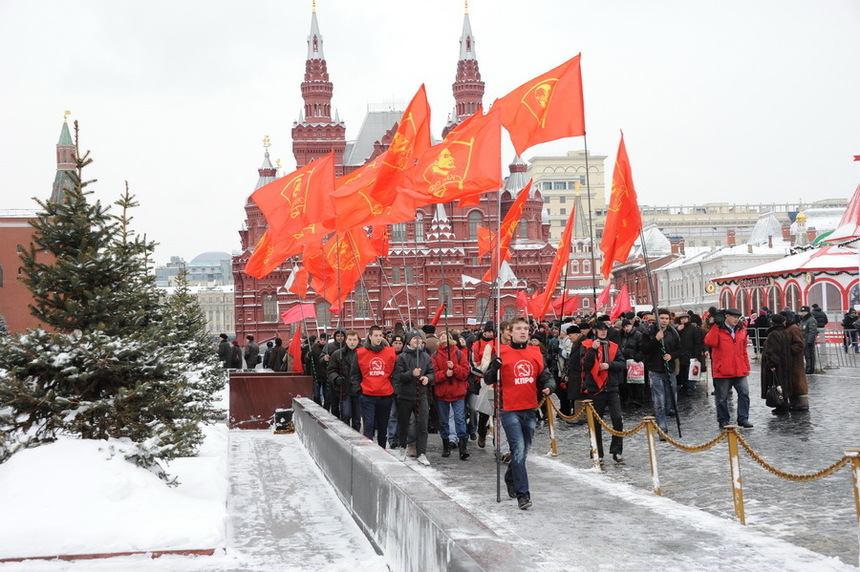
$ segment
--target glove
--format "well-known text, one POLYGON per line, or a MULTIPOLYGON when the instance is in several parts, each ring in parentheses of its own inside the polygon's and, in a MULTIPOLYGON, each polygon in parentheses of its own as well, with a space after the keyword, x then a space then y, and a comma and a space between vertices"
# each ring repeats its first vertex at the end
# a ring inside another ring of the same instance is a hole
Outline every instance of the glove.
POLYGON ((565 382, 561 382, 560 384, 560 388, 564 390, 567 390, 567 383, 565 382))

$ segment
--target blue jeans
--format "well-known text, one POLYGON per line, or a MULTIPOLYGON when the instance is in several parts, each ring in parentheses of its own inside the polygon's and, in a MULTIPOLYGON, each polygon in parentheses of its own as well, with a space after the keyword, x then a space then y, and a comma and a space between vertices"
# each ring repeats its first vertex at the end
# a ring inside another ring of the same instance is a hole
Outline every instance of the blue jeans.
POLYGON ((361 411, 359 395, 352 396, 346 396, 342 399, 341 403, 340 418, 344 423, 351 424, 352 428, 359 432, 361 425, 361 411))
POLYGON ((501 421, 507 437, 511 453, 511 460, 505 474, 505 482, 513 484, 518 498, 530 496, 528 477, 526 469, 526 460, 536 425, 536 414, 535 410, 501 411, 501 421))
POLYGON ((443 441, 450 440, 455 442, 464 439, 468 439, 468 434, 466 430, 465 415, 465 399, 450 402, 442 401, 437 399, 436 403, 439 416, 439 428, 440 436, 443 441), (453 413, 455 428, 457 439, 450 439, 449 416, 453 413))
POLYGON ((672 391, 676 391, 676 383, 675 374, 648 371, 654 415, 657 424, 664 432, 668 430, 667 417, 668 410, 672 408, 672 394, 667 390, 670 386, 672 391))
POLYGON ((377 441, 380 447, 386 448, 386 430, 391 411, 393 396, 369 396, 362 394, 359 398, 360 400, 362 420, 364 424, 364 435, 373 441, 375 429, 377 434, 377 441))
POLYGON ((737 413, 737 420, 739 423, 748 421, 750 404, 749 389, 747 377, 718 378, 713 378, 718 424, 723 425, 728 424, 730 420, 728 401, 730 390, 733 386, 738 396, 737 413))

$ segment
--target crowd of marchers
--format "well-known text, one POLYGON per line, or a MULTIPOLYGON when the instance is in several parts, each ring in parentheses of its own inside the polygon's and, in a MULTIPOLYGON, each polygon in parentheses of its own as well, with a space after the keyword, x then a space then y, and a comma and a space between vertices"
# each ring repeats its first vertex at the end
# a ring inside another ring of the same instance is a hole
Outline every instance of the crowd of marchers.
MULTIPOLYGON (((374 325, 366 333, 337 328, 330 337, 324 332, 303 338, 300 369, 313 380, 313 400, 343 421, 404 461, 411 457, 424 466, 430 464, 427 453, 428 435, 439 434, 443 459, 455 454, 462 461, 468 460, 470 443, 486 448, 490 424, 495 423, 492 445, 498 447, 508 465, 504 477, 508 493, 523 510, 531 506, 526 460, 536 426, 546 414, 537 406, 543 396, 552 396, 564 418, 576 414, 587 399, 602 418, 608 412, 614 431, 623 431, 622 406, 649 407, 661 432, 669 434, 668 418, 676 415, 678 400, 702 392, 709 367, 719 429, 732 423, 729 395, 732 389, 737 393, 734 425, 750 429, 749 350, 760 355, 762 399, 774 385, 783 398, 774 409, 802 411, 809 409, 807 375, 815 372, 815 347, 819 330, 828 322, 819 308, 803 306, 798 314, 787 309, 774 314, 766 307, 746 318, 737 308, 711 309, 702 315, 658 309, 654 312, 627 313, 612 321, 607 315, 538 322, 521 318, 461 331, 426 325, 419 328, 390 330, 374 325)), ((218 351, 224 367, 286 371, 298 370, 280 338, 267 343, 263 352, 250 335, 244 348, 222 336, 218 351)), ((850 310, 844 317, 845 351, 857 351, 856 312, 850 310)), ((622 437, 612 436, 608 452, 615 463, 624 463, 622 437)), ((602 465, 604 456, 603 437, 597 424, 597 454, 602 465)), ((584 415, 569 423, 584 424, 584 415)))

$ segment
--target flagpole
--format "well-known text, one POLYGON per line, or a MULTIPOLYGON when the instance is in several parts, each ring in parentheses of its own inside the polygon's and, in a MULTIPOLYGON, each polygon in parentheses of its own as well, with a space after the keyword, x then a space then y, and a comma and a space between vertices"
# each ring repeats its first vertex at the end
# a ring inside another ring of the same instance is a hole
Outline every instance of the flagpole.
MULTIPOLYGON (((501 345, 501 305, 500 284, 501 260, 501 223, 502 219, 501 210, 501 188, 497 193, 497 226, 495 247, 496 251, 496 277, 493 283, 496 290, 495 317, 496 334, 495 341, 497 355, 500 355, 501 345)), ((494 432, 496 467, 497 502, 501 502, 501 426, 500 418, 502 381, 501 376, 501 371, 499 371, 494 393, 494 432)))
POLYGON ((591 197, 590 178, 589 156, 587 144, 587 136, 583 134, 585 156, 586 176, 587 201, 589 213, 588 214, 590 251, 592 278, 592 297, 593 305, 596 306, 597 296, 596 292, 597 284, 596 276, 595 249, 595 244, 593 226, 593 213, 591 197))
POLYGON ((649 292, 653 311, 656 312, 657 306, 657 299, 653 283, 651 271, 643 229, 644 228, 640 227, 640 240, 641 240, 643 256, 646 270, 646 278, 648 282, 649 292))
MULTIPOLYGON (((381 260, 385 260, 382 257, 377 256, 377 262, 381 270, 381 276, 385 283, 388 287, 389 291, 392 295, 392 301, 396 301, 396 295, 400 293, 395 293, 393 289, 393 285, 388 281, 387 273, 382 265, 381 260)), ((405 320, 399 305, 396 305, 396 309, 399 315, 401 322, 405 322, 405 320)), ((382 319, 384 322, 384 312, 385 306, 384 304, 381 311, 382 315, 382 319)), ((381 289, 380 287, 380 302, 381 300, 381 289)))
POLYGON ((407 322, 404 326, 404 331, 408 331, 411 327, 410 325, 412 321, 411 310, 411 305, 409 295, 409 286, 408 277, 406 271, 406 257, 404 244, 405 242, 405 235, 401 241, 401 252, 404 266, 403 269, 403 282, 405 286, 407 309, 407 322))
POLYGON ((336 233, 337 263, 337 300, 340 307, 338 313, 337 327, 336 328, 342 325, 343 315, 343 298, 341 292, 341 274, 340 270, 341 264, 340 256, 341 252, 340 245, 340 232, 336 233))

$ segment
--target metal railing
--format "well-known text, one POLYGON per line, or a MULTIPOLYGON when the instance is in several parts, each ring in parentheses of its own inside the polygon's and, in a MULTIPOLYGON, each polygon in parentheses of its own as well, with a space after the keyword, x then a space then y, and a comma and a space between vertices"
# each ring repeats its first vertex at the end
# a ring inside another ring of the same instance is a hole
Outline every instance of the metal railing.
POLYGON ((853 481, 855 506, 858 528, 858 538, 860 538, 860 449, 846 450, 844 456, 832 464, 814 473, 802 474, 794 474, 778 469, 756 453, 743 437, 735 425, 728 425, 711 441, 698 445, 686 445, 673 439, 657 425, 654 416, 646 416, 635 428, 625 431, 616 431, 597 414, 590 399, 581 401, 582 406, 576 414, 567 416, 561 413, 551 399, 543 399, 540 405, 545 405, 550 439, 550 456, 558 456, 554 422, 556 415, 566 421, 573 421, 585 414, 590 438, 592 465, 599 470, 601 465, 601 460, 598 455, 596 427, 597 423, 611 435, 619 437, 629 437, 645 429, 651 468, 652 489, 655 494, 662 495, 657 460, 656 435, 673 446, 685 452, 702 452, 712 448, 724 440, 728 440, 729 460, 729 468, 735 513, 740 523, 746 525, 739 450, 743 449, 749 456, 765 470, 783 479, 795 482, 808 482, 825 478, 835 473, 846 466, 851 466, 853 481))
MULTIPOLYGON (((823 329, 819 330, 816 346, 816 371, 820 373, 825 370, 843 367, 860 367, 860 341, 857 329, 844 330, 840 329, 823 329)), ((751 352, 751 360, 754 364, 759 362, 761 350, 766 338, 766 331, 753 328, 749 328, 747 333, 751 352)))

